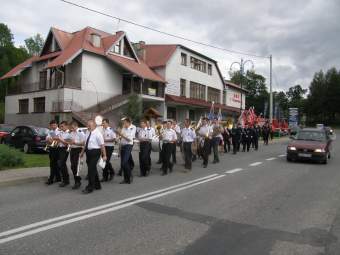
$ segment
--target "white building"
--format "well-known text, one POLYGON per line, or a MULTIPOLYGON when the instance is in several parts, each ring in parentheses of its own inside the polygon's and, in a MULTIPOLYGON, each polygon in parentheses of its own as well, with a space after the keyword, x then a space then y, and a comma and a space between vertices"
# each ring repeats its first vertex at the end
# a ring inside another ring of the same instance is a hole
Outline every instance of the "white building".
POLYGON ((172 118, 181 121, 185 118, 196 119, 209 112, 213 101, 215 114, 221 109, 223 117, 230 116, 235 117, 239 114, 241 106, 240 97, 246 92, 234 84, 225 82, 215 60, 181 45, 147 45, 143 42, 132 44, 125 33, 121 31, 111 34, 89 27, 70 33, 54 28, 50 30, 41 54, 33 57, 15 67, 0 79, 13 79, 17 85, 9 87, 5 105, 5 122, 12 124, 28 124, 42 126, 47 126, 50 119, 63 120, 76 120, 83 124, 89 119, 99 114, 116 121, 124 114, 123 107, 127 100, 129 95, 133 93, 138 94, 142 100, 143 110, 154 108, 165 118, 172 118))

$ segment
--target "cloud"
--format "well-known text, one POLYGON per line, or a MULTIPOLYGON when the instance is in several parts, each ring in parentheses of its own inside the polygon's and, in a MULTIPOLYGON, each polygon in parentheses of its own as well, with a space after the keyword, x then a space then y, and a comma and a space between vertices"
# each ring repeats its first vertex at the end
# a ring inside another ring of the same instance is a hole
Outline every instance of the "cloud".
MULTIPOLYGON (((333 66, 340 68, 340 25, 338 18, 340 11, 340 2, 336 0, 291 0, 281 1, 263 0, 259 1, 247 0, 242 1, 220 0, 205 1, 201 0, 174 0, 170 1, 162 0, 125 0, 123 5, 121 1, 95 0, 97 1, 73 0, 73 1, 119 17, 135 21, 167 32, 185 36, 194 40, 216 45, 225 48, 254 53, 258 55, 273 55, 274 73, 273 85, 275 89, 287 90, 291 86, 300 83, 303 87, 308 87, 314 73, 321 69, 325 70, 333 66)), ((36 1, 32 0, 3 1, 0 13, 0 21, 8 24, 14 35, 17 44, 23 44, 24 39, 36 33, 46 34, 52 25, 68 31, 75 31, 87 26, 93 26, 112 33, 117 30, 125 30, 133 41, 143 40, 149 43, 180 43, 206 54, 218 61, 223 74, 228 77, 229 65, 241 58, 253 60, 256 71, 268 78, 269 74, 269 60, 236 55, 187 42, 146 30, 73 7, 57 0, 36 1)))

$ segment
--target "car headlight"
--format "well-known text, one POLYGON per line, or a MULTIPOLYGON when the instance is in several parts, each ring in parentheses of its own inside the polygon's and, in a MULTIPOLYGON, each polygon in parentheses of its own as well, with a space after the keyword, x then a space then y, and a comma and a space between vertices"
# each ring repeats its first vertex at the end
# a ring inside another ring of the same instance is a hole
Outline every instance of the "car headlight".
POLYGON ((325 151, 325 149, 315 149, 315 152, 320 153, 326 152, 325 151))
POLYGON ((290 146, 289 145, 288 150, 296 151, 296 147, 292 146, 290 146))

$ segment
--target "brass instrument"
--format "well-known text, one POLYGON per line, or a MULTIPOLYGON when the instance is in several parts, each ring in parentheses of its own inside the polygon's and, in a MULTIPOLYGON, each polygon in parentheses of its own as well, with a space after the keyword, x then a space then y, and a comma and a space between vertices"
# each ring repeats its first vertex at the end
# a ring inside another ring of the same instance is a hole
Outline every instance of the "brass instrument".
POLYGON ((54 148, 58 147, 59 143, 57 140, 53 140, 51 144, 49 144, 47 143, 44 149, 44 151, 47 151, 49 147, 50 148, 54 148))

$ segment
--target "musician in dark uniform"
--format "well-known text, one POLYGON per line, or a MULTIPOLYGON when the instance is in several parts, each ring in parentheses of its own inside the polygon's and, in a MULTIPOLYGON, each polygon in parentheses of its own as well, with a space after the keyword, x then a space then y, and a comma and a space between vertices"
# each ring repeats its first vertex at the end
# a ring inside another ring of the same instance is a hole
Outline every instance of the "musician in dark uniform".
POLYGON ((87 187, 82 191, 85 194, 93 193, 94 189, 99 190, 101 189, 101 185, 99 179, 97 168, 97 164, 100 157, 100 155, 105 162, 107 160, 104 139, 102 133, 97 129, 96 124, 92 119, 87 122, 88 131, 85 138, 85 145, 80 155, 81 159, 86 152, 86 161, 88 168, 88 183, 87 187))
POLYGON ((192 154, 193 156, 192 149, 192 144, 196 138, 196 136, 195 132, 190 126, 190 121, 189 119, 185 119, 184 123, 185 127, 182 129, 181 134, 183 145, 183 150, 185 162, 185 169, 187 170, 191 170, 192 168, 192 154))
POLYGON ((211 154, 211 142, 212 134, 213 130, 212 130, 211 126, 208 125, 208 117, 207 119, 206 117, 202 119, 202 125, 199 130, 198 133, 201 139, 200 143, 202 156, 203 160, 203 168, 207 168, 208 163, 209 159, 209 155, 211 154))
POLYGON ((74 189, 78 189, 81 185, 81 177, 77 175, 78 166, 79 162, 79 157, 85 142, 85 135, 83 131, 78 128, 78 123, 74 121, 71 124, 71 135, 72 141, 68 144, 70 144, 70 158, 71 168, 74 178, 75 185, 71 188, 74 189))
POLYGON ((114 178, 115 173, 111 163, 110 161, 114 150, 114 143, 116 139, 116 135, 112 128, 109 125, 109 120, 107 119, 103 119, 102 121, 102 125, 104 132, 104 137, 105 147, 107 159, 106 164, 103 170, 103 177, 101 181, 101 182, 105 182, 110 181, 114 178))
POLYGON ((61 181, 60 170, 58 166, 58 159, 59 155, 58 154, 58 150, 57 146, 52 146, 54 139, 58 137, 59 133, 58 125, 56 121, 55 120, 51 120, 49 124, 50 129, 46 138, 47 143, 49 148, 48 153, 49 151, 50 169, 50 175, 46 183, 47 185, 51 185, 55 182, 59 182, 61 181))
POLYGON ((71 135, 68 129, 68 124, 65 120, 60 123, 59 143, 58 152, 59 154, 58 165, 61 172, 62 178, 62 183, 60 183, 59 187, 64 187, 68 185, 69 185, 69 176, 67 164, 67 160, 69 155, 69 153, 68 149, 69 143, 72 139, 71 135))
POLYGON ((231 131, 226 125, 223 129, 223 134, 222 132, 224 143, 224 153, 226 153, 230 152, 231 146, 230 137, 231 139, 231 131))
POLYGON ((141 177, 145 177, 149 175, 150 170, 151 166, 150 165, 150 161, 149 156, 150 158, 151 144, 151 138, 152 140, 150 129, 147 128, 147 124, 145 120, 140 121, 140 127, 137 133, 137 137, 139 141, 140 147, 139 157, 140 169, 140 175, 141 177))
POLYGON ((267 123, 265 123, 262 128, 262 133, 265 146, 266 145, 268 145, 268 143, 270 132, 269 124, 267 123))
POLYGON ((233 154, 235 154, 239 151, 240 145, 241 136, 242 130, 240 126, 236 127, 234 123, 231 133, 233 148, 233 154))
POLYGON ((258 150, 258 143, 260 135, 261 130, 260 129, 259 125, 257 124, 255 124, 252 129, 253 134, 252 135, 253 139, 252 142, 253 140, 254 149, 257 150, 258 150))
POLYGON ((166 124, 166 128, 163 131, 160 138, 163 140, 162 153, 163 158, 162 161, 162 176, 167 175, 169 169, 170 173, 171 173, 173 169, 173 164, 170 160, 173 150, 173 144, 175 144, 177 140, 177 135, 175 131, 172 127, 172 121, 168 120, 166 124))
POLYGON ((245 151, 249 152, 251 143, 251 130, 248 125, 244 125, 246 126, 242 129, 242 134, 241 138, 243 147, 242 150, 244 153, 245 151))

